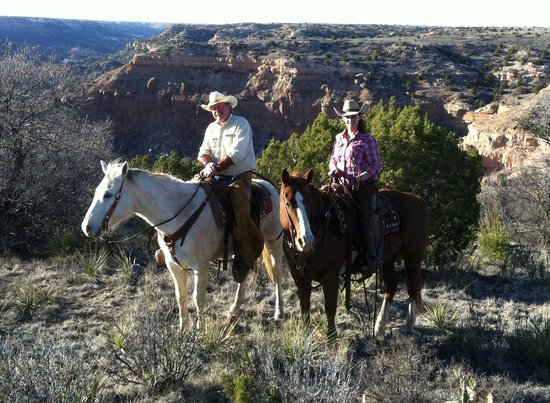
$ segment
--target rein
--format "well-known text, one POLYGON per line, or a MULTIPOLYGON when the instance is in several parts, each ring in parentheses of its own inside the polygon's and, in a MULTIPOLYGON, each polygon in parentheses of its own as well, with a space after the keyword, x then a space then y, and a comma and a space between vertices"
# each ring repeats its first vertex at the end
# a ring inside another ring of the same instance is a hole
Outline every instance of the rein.
MULTIPOLYGON (((153 228, 158 230, 157 227, 173 220, 186 208, 196 195, 200 187, 200 182, 189 200, 185 204, 175 215, 168 219, 156 224, 147 227, 132 234, 118 240, 114 241, 109 241, 109 243, 117 243, 124 242, 130 240, 139 235, 153 228)), ((102 229, 105 233, 108 229, 108 223, 110 218, 114 212, 117 206, 122 195, 122 191, 124 180, 123 181, 120 188, 115 198, 115 200, 109 209, 102 223, 102 229)), ((207 194, 206 200, 208 200, 209 194, 207 194)), ((200 207, 201 211, 203 206, 200 207)))

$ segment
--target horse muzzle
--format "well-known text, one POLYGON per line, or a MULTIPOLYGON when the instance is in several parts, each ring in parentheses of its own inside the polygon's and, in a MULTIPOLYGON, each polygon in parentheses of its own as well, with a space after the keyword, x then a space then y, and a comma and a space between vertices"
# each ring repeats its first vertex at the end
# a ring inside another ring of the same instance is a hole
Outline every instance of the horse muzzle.
POLYGON ((98 226, 98 227, 94 229, 90 224, 84 224, 83 222, 82 226, 82 230, 87 237, 92 238, 97 238, 101 232, 102 230, 102 226, 98 226))
POLYGON ((309 240, 309 239, 302 237, 295 239, 295 249, 300 253, 307 253, 311 252, 314 248, 315 243, 314 239, 309 240))

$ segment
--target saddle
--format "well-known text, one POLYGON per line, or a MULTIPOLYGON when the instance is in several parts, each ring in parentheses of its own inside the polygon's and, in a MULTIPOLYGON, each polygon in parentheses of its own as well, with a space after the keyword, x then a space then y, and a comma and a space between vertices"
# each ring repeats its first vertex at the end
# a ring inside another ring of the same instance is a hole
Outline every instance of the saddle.
MULTIPOLYGON (((234 220, 234 212, 230 197, 230 186, 224 182, 215 180, 210 178, 206 178, 201 181, 202 186, 208 186, 212 188, 214 197, 210 197, 210 206, 212 210, 216 224, 220 228, 225 228, 224 235, 223 260, 217 262, 222 263, 224 271, 227 270, 229 243, 229 235, 233 234, 234 220)), ((250 212, 251 218, 259 228, 261 219, 271 212, 273 208, 269 191, 257 183, 253 182, 251 188, 250 212)))
POLYGON ((377 193, 376 204, 376 212, 380 218, 384 231, 384 235, 385 235, 401 231, 400 230, 400 221, 399 216, 393 205, 391 201, 388 197, 381 193, 377 193))
MULTIPOLYGON (((211 186, 215 195, 210 200, 210 204, 216 223, 220 228, 225 226, 231 234, 234 214, 232 205, 229 196, 230 186, 220 181, 217 181, 207 177, 200 182, 205 186, 211 186)), ((273 208, 270 194, 268 190, 254 181, 251 188, 250 212, 252 220, 259 226, 262 219, 271 212, 273 208)))
MULTIPOLYGON (((333 219, 334 229, 340 233, 345 234, 351 231, 352 239, 352 249, 356 251, 361 248, 360 240, 362 239, 360 224, 358 217, 360 213, 352 198, 342 185, 333 183, 320 188, 333 194, 331 210, 335 213, 333 219)), ((400 231, 400 222, 398 214, 390 199, 382 193, 377 192, 375 214, 379 217, 380 223, 384 236, 393 233, 400 231)))

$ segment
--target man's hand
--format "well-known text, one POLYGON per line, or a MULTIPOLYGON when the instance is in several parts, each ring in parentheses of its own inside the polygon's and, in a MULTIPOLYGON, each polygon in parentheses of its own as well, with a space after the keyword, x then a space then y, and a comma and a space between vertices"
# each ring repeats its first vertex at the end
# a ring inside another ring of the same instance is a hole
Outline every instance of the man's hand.
POLYGON ((338 170, 339 169, 333 168, 329 170, 328 175, 330 177, 337 176, 338 170))
POLYGON ((214 176, 217 172, 216 166, 214 162, 210 162, 205 165, 205 167, 200 171, 199 175, 201 178, 205 178, 209 177, 214 176))

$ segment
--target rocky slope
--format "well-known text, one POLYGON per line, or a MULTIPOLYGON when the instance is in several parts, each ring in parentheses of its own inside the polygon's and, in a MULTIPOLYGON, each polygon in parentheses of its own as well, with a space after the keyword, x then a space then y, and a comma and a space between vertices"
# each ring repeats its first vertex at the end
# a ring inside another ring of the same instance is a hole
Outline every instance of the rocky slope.
POLYGON ((550 145, 521 128, 518 122, 526 112, 537 105, 543 98, 547 100, 550 93, 550 86, 537 94, 506 102, 494 103, 474 111, 466 113, 463 119, 468 125, 468 134, 462 138, 462 145, 475 147, 483 157, 483 169, 488 173, 504 169, 518 168, 543 154, 550 155, 550 145))
MULTIPOLYGON (((548 85, 550 60, 546 52, 550 29, 456 28, 381 26, 348 26, 297 24, 236 24, 232 25, 174 26, 148 40, 129 43, 123 53, 128 59, 128 63, 97 78, 86 86, 89 115, 96 118, 110 117, 115 125, 117 150, 126 155, 150 152, 157 154, 176 150, 182 155, 194 157, 204 130, 211 117, 199 107, 210 91, 217 90, 235 95, 240 100, 236 113, 246 116, 251 123, 256 137, 256 147, 260 153, 272 138, 286 139, 294 132, 301 133, 322 110, 334 117, 333 106, 340 106, 344 97, 353 96, 364 102, 388 101, 393 96, 399 106, 418 103, 434 122, 451 129, 462 137, 473 129, 471 116, 481 117, 483 112, 473 112, 492 102, 532 93, 548 85)), ((493 157, 487 156, 486 162, 491 163, 493 157)), ((495 164, 506 164, 499 160, 495 164)))

